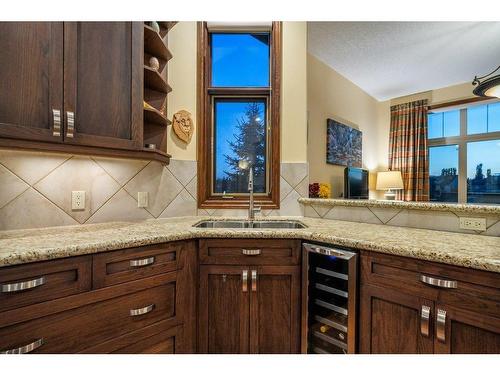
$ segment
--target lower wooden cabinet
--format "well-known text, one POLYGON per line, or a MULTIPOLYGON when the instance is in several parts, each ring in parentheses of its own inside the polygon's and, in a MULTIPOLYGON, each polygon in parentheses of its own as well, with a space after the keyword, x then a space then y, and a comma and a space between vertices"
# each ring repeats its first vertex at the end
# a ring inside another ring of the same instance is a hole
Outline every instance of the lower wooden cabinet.
POLYGON ((245 266, 207 265, 200 267, 199 314, 199 343, 198 348, 201 353, 300 353, 300 270, 298 266, 245 266))
POLYGON ((360 353, 414 354, 425 353, 455 353, 459 354, 500 353, 500 274, 435 263, 395 256, 366 252, 361 252, 360 317, 360 353))

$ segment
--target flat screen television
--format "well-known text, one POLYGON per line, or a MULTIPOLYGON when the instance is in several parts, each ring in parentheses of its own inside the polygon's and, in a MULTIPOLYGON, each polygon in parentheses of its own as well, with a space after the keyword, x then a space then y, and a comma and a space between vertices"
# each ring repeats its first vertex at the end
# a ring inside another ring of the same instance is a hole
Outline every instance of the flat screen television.
POLYGON ((369 181, 369 175, 367 170, 359 168, 350 167, 346 167, 344 171, 344 199, 369 199, 369 189, 368 185, 369 181))

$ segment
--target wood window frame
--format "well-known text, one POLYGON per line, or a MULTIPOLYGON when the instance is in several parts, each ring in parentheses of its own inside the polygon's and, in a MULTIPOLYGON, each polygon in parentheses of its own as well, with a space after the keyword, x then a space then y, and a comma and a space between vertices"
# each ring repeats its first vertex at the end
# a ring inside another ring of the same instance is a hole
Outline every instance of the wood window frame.
POLYGON ((265 209, 278 209, 280 205, 280 115, 281 89, 282 45, 281 22, 273 22, 270 34, 270 88, 244 88, 210 87, 211 78, 210 47, 210 37, 206 22, 198 22, 197 33, 198 52, 197 61, 197 149, 197 156, 198 208, 211 209, 248 208, 248 194, 237 194, 228 199, 212 193, 213 174, 212 167, 212 133, 213 128, 211 102, 213 96, 235 96, 239 95, 258 96, 265 95, 269 96, 269 114, 270 138, 268 156, 269 176, 269 191, 266 195, 255 194, 255 204, 265 209))

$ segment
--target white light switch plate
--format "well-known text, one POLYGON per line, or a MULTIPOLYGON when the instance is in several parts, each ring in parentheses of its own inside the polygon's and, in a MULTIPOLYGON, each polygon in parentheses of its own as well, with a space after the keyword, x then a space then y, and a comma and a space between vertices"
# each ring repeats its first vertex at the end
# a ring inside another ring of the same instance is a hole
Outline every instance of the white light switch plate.
POLYGON ((144 208, 148 206, 148 192, 138 192, 137 199, 139 208, 144 208))
POLYGON ((466 229, 480 231, 486 231, 486 218, 476 218, 464 217, 460 217, 460 228, 462 229, 466 229))
POLYGON ((86 199, 86 192, 84 191, 72 191, 72 210, 83 210, 85 209, 86 199))

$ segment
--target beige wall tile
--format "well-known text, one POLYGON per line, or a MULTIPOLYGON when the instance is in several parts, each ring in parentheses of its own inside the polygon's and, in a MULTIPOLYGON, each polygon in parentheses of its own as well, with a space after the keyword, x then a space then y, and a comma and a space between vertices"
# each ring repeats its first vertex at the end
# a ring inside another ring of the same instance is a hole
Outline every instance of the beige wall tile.
POLYGON ((118 183, 107 174, 101 167, 88 157, 74 156, 35 185, 37 190, 80 223, 83 223, 95 212, 113 195, 118 191, 120 187, 118 183), (77 191, 79 190, 86 191, 86 208, 83 210, 72 210, 71 205, 72 191, 77 191))
POLYGON ((179 181, 184 187, 196 176, 197 170, 197 162, 189 160, 177 160, 171 159, 169 164, 167 168, 179 181))
POLYGON ((382 223, 370 210, 365 207, 353 207, 339 206, 335 206, 323 217, 330 219, 360 222, 378 224, 382 223))
POLYGON ((0 163, 4 165, 13 172, 29 184, 33 185, 60 165, 65 161, 71 157, 71 155, 65 154, 56 154, 41 152, 33 152, 9 150, 0 150, 0 163))
MULTIPOLYGON (((431 214, 425 211, 407 210, 401 210, 394 218, 387 222, 388 225, 411 227, 418 228, 440 230, 458 232, 462 232, 459 227, 459 219, 455 214, 448 212, 443 212, 433 211, 431 214)), ((466 231, 463 233, 475 233, 472 231, 466 231)))
POLYGON ((122 186, 125 184, 135 175, 150 162, 145 160, 125 159, 112 158, 98 157, 91 158, 110 175, 114 179, 122 186))
POLYGON ((197 202, 197 176, 194 176, 190 182, 186 185, 186 189, 197 202))
POLYGON ((0 164, 0 208, 4 206, 29 188, 29 185, 27 184, 14 174, 3 166, 0 164))
POLYGON ((303 208, 301 204, 296 200, 301 196, 293 189, 287 196, 280 204, 279 215, 282 216, 304 216, 303 208))
POLYGON ((379 218, 381 222, 385 224, 398 214, 401 211, 398 209, 386 208, 382 208, 370 207, 369 210, 379 218))
POLYGON ((291 185, 282 177, 280 177, 280 201, 283 201, 286 197, 293 189, 291 185))
POLYGON ((147 209, 154 217, 158 217, 167 206, 174 200, 177 195, 183 188, 179 181, 174 177, 170 171, 161 164, 156 162, 151 162, 134 177, 123 187, 135 200, 139 191, 148 192, 148 197, 149 203, 147 209))
POLYGON ((76 221, 34 189, 30 188, 25 192, 5 206, 0 211, 0 230, 4 230, 58 226, 77 224, 79 223, 76 221))
POLYGON ((168 206, 164 210, 159 217, 164 218, 168 217, 191 216, 195 216, 197 213, 197 207, 196 202, 192 196, 184 189, 183 189, 168 206))
POLYGON ((113 196, 95 213, 86 221, 86 224, 93 223, 98 223, 116 221, 139 221, 154 218, 151 214, 143 208, 137 207, 137 201, 132 198, 124 189, 121 189, 113 196))
POLYGON ((281 175, 294 189, 308 174, 308 163, 281 163, 281 175))

